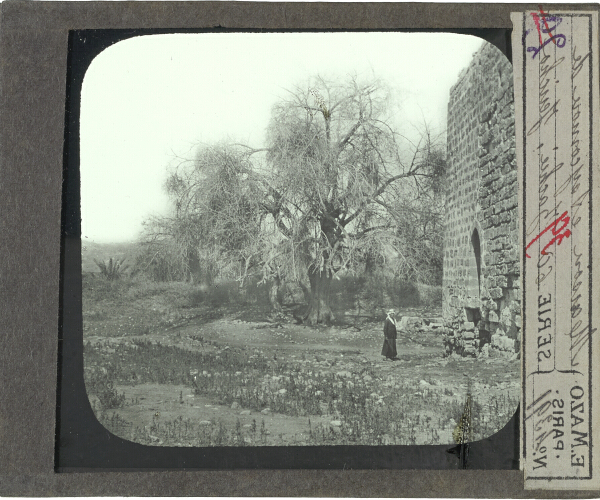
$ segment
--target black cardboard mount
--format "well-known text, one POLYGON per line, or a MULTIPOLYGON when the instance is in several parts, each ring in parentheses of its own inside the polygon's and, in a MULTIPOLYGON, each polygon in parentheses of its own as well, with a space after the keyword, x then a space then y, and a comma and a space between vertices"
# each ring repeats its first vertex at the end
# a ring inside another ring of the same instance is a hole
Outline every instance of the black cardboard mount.
MULTIPOLYGON (((333 446, 192 448, 144 446, 111 435, 96 419, 90 406, 83 381, 83 353, 82 312, 79 147, 79 118, 82 82, 86 71, 95 56, 107 47, 121 40, 135 36, 165 33, 173 30, 75 30, 69 32, 69 44, 65 136, 65 157, 62 232, 62 281, 61 312, 62 340, 59 347, 59 369, 57 429, 56 470, 60 472, 88 469, 136 470, 153 469, 325 469, 518 469, 519 457, 518 443, 519 437, 517 412, 503 430, 490 438, 460 447, 446 446, 333 446)), ((500 42, 505 53, 509 50, 510 30, 504 29, 469 30, 469 33, 500 42)), ((232 31, 221 29, 208 30, 215 32, 232 31)))

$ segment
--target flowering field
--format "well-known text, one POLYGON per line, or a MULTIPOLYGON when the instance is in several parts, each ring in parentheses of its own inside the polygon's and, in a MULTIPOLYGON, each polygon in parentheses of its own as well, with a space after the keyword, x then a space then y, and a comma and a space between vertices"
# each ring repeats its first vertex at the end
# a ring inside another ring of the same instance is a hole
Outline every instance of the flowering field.
MULTIPOLYGON (((493 357, 481 359, 444 358, 441 335, 435 331, 400 330, 398 336, 399 361, 384 361, 380 355, 382 339, 381 321, 369 318, 325 328, 310 328, 289 323, 266 321, 247 309, 195 310, 164 311, 158 306, 154 309, 140 293, 130 294, 130 299, 108 297, 88 302, 88 315, 84 300, 84 345, 85 379, 90 402, 100 422, 115 435, 140 443, 169 446, 228 446, 352 444, 368 445, 391 444, 450 444, 468 394, 472 395, 474 440, 486 437, 503 428, 517 408, 519 393, 519 361, 493 357)), ((403 311, 413 316, 426 311, 403 311)))

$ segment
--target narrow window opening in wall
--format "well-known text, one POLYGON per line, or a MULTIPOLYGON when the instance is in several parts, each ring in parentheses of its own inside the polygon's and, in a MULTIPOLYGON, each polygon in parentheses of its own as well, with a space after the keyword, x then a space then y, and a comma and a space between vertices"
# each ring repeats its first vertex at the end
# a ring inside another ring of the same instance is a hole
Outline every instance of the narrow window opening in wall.
POLYGON ((465 307, 465 312, 466 320, 469 322, 473 322, 475 326, 477 326, 481 318, 481 312, 479 308, 475 308, 465 307))
POLYGON ((481 253, 479 233, 478 233, 477 229, 474 229, 471 238, 471 243, 475 258, 477 271, 478 293, 480 297, 481 291, 481 253))
POLYGON ((482 317, 481 310, 480 308, 476 308, 464 307, 466 321, 473 323, 476 329, 477 333, 477 337, 479 340, 479 346, 480 350, 485 344, 491 343, 491 333, 488 326, 485 321, 481 321, 482 317))

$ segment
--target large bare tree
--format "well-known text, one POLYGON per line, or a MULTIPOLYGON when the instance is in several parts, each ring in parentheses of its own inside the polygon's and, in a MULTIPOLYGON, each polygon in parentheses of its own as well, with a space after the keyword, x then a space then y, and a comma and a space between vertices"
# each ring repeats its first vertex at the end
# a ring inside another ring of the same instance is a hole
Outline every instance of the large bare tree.
POLYGON ((186 228, 180 235, 198 255, 206 255, 235 271, 240 280, 257 273, 273 283, 272 298, 282 280, 296 281, 302 287, 308 305, 304 320, 308 324, 327 323, 334 319, 330 304, 331 281, 343 273, 362 272, 371 265, 393 265, 398 274, 411 279, 426 279, 430 269, 423 265, 424 255, 419 249, 434 251, 428 229, 435 233, 440 202, 434 188, 443 170, 443 156, 428 130, 424 130, 418 142, 411 142, 398 133, 390 104, 390 91, 379 81, 361 83, 355 78, 336 83, 316 78, 304 87, 297 87, 273 107, 265 147, 257 148, 233 143, 202 147, 193 161, 181 164, 169 177, 166 187, 174 203, 173 226, 186 228))

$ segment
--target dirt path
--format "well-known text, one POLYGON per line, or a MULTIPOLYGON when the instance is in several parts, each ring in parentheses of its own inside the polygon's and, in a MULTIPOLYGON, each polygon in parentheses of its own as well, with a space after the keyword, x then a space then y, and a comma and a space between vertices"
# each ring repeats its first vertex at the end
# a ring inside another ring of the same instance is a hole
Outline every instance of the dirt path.
MULTIPOLYGON (((378 330, 376 325, 369 325, 363 329, 336 327, 323 327, 315 328, 299 325, 288 324, 278 327, 266 322, 256 323, 233 319, 222 319, 200 325, 190 324, 180 328, 141 335, 129 335, 110 337, 91 335, 86 336, 85 340, 93 343, 107 340, 116 344, 136 340, 151 341, 193 350, 202 350, 210 341, 237 347, 260 348, 280 353, 285 356, 302 357, 302 353, 330 353, 340 357, 349 356, 363 356, 376 362, 382 359, 380 353, 384 335, 378 330)), ((441 335, 433 333, 411 334, 399 331, 397 344, 400 359, 418 359, 432 355, 439 356, 443 354, 441 335)))

